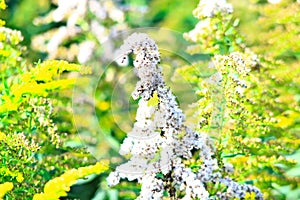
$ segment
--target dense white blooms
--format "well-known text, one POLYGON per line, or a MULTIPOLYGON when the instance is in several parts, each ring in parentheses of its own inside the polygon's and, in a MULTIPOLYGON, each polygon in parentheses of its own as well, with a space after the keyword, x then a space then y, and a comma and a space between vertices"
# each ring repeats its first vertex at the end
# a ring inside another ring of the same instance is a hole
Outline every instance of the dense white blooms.
POLYGON ((142 185, 142 189, 140 195, 137 199, 142 200, 149 199, 158 200, 162 199, 163 195, 164 188, 164 184, 162 180, 155 177, 155 174, 151 174, 151 175, 142 177, 144 178, 139 182, 143 183, 142 185))
MULTIPOLYGON (((215 183, 217 182, 222 183, 228 187, 227 193, 228 197, 232 197, 243 198, 247 191, 255 191, 257 199, 262 199, 261 193, 254 187, 246 185, 240 185, 227 177, 222 178, 220 171, 231 173, 233 169, 232 165, 228 164, 223 169, 219 169, 218 162, 214 155, 214 144, 207 134, 194 132, 184 124, 185 117, 181 109, 179 108, 174 95, 164 82, 161 68, 157 65, 161 62, 157 44, 145 34, 139 33, 134 33, 126 39, 117 54, 126 56, 133 52, 136 56, 134 61, 135 73, 140 79, 136 85, 135 89, 132 94, 133 99, 140 99, 135 122, 132 131, 128 133, 127 137, 121 146, 120 154, 130 156, 130 159, 125 163, 117 167, 115 171, 110 174, 107 180, 109 185, 116 185, 122 177, 131 180, 137 179, 142 185, 141 191, 138 199, 162 199, 164 191, 167 191, 172 198, 176 198, 176 191, 182 191, 184 195, 183 199, 209 199, 210 195, 206 187, 206 183, 211 182, 215 183), (202 162, 197 171, 193 171, 184 164, 184 160, 189 160, 192 155, 192 150, 200 150, 199 156, 202 162), (150 98, 157 98, 157 104, 149 104, 150 98)), ((221 74, 217 74, 210 81, 215 82, 219 82, 223 79, 221 74)))

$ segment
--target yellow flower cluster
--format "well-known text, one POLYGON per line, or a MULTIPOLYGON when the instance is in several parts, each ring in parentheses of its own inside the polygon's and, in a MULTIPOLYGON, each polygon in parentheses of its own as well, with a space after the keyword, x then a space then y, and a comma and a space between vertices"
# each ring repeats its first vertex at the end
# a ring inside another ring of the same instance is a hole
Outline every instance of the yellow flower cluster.
POLYGON ((0 0, 0 9, 4 10, 5 8, 6 10, 6 4, 4 0, 0 0))
POLYGON ((83 178, 89 175, 94 174, 98 174, 106 171, 109 167, 109 161, 107 160, 102 160, 93 165, 85 167, 81 167, 77 169, 72 169, 66 172, 59 177, 53 179, 46 183, 44 187, 44 192, 39 194, 35 194, 33 198, 33 200, 58 200, 59 198, 60 197, 67 196, 67 192, 70 191, 70 187, 74 184, 75 184, 78 179, 83 178))
POLYGON ((21 80, 25 82, 31 82, 36 81, 49 82, 60 75, 65 71, 74 71, 79 72, 83 74, 91 73, 91 69, 88 67, 84 67, 80 65, 69 63, 65 61, 59 60, 49 60, 37 65, 37 67, 22 75, 22 76, 21 80))
POLYGON ((24 94, 28 94, 40 96, 44 96, 44 97, 48 95, 48 91, 53 91, 59 89, 64 89, 74 85, 76 79, 72 78, 57 80, 53 79, 58 77, 65 71, 74 71, 79 72, 82 74, 87 74, 91 73, 91 68, 69 63, 65 61, 60 61, 54 60, 52 61, 46 61, 42 63, 37 65, 37 67, 25 73, 21 77, 21 83, 15 84, 10 88, 10 93, 2 96, 4 102, 0 107, 0 113, 10 111, 17 110, 20 104, 20 100, 24 94))
POLYGON ((1 167, 0 170, 0 175, 3 176, 15 177, 15 178, 19 184, 20 183, 23 182, 24 178, 22 173, 18 171, 13 171, 6 167, 1 167))
POLYGON ((13 189, 13 184, 10 182, 6 182, 2 184, 0 184, 0 199, 2 200, 5 194, 13 189))

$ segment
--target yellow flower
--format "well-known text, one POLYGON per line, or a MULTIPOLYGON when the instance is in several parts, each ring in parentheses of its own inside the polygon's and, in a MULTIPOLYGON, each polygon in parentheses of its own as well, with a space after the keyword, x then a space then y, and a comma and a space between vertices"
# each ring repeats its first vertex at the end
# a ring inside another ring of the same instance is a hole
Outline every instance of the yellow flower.
POLYGON ((3 132, 0 132, 0 141, 3 140, 5 140, 6 136, 3 132))
POLYGON ((150 99, 149 98, 148 104, 149 108, 150 106, 154 106, 158 105, 159 101, 158 96, 156 91, 150 99))
POLYGON ((247 192, 244 198, 247 200, 253 200, 257 199, 255 198, 256 196, 254 192, 248 193, 250 192, 247 192))
POLYGON ((23 173, 18 173, 16 179, 19 183, 23 182, 24 178, 22 174, 23 173))
POLYGON ((98 108, 103 111, 108 110, 110 106, 108 102, 104 101, 100 101, 97 105, 97 109, 98 108))
POLYGON ((6 4, 4 0, 0 0, 0 9, 4 10, 5 8, 6 10, 6 4))
POLYGON ((10 182, 6 182, 2 184, 0 184, 0 199, 2 199, 6 193, 12 190, 13 188, 13 184, 10 182))

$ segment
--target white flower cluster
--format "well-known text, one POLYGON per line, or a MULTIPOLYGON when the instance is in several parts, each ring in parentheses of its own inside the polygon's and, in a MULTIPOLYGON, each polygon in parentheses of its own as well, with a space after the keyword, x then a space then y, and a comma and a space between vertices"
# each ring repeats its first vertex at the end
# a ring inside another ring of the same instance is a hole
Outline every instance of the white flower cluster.
POLYGON ((227 3, 226 0, 200 0, 200 1, 197 7, 194 11, 194 16, 200 19, 203 18, 209 17, 210 18, 214 17, 217 13, 228 14, 232 13, 233 12, 233 8, 231 4, 227 3))
POLYGON ((52 22, 66 22, 66 25, 49 31, 43 34, 34 37, 32 44, 33 48, 40 51, 48 53, 48 59, 63 58, 72 61, 76 59, 82 64, 87 62, 90 60, 97 45, 102 43, 108 39, 112 35, 116 34, 120 30, 122 30, 126 27, 124 22, 125 18, 123 11, 118 8, 111 0, 102 1, 98 0, 74 0, 70 1, 62 0, 53 0, 53 3, 58 6, 55 10, 51 11, 47 16, 38 18, 35 20, 35 24, 44 24, 52 22), (95 40, 87 39, 78 44, 72 43, 69 48, 63 46, 64 43, 81 34, 91 34, 97 39, 95 40), (100 23, 106 20, 111 20, 117 23, 108 28, 100 23), (90 18, 89 16, 95 16, 90 18))
POLYGON ((209 52, 214 52, 223 48, 221 43, 224 39, 225 35, 227 34, 225 29, 221 27, 228 23, 233 18, 229 16, 233 13, 233 6, 225 0, 200 0, 200 1, 196 9, 194 9, 193 14, 200 21, 196 25, 194 29, 184 34, 184 39, 197 43, 197 45, 192 45, 188 47, 187 51, 192 54, 199 53, 203 53, 204 51, 209 52), (220 43, 215 41, 220 41, 220 43))
POLYGON ((232 179, 228 178, 222 178, 218 180, 221 183, 227 186, 227 188, 226 192, 217 192, 217 195, 216 195, 219 199, 226 200, 232 199, 232 197, 240 199, 243 199, 246 194, 246 192, 249 193, 254 193, 256 194, 255 199, 263 199, 263 197, 261 193, 258 188, 244 184, 239 184, 233 181, 232 179))
MULTIPOLYGON (((127 38, 118 53, 125 56, 133 52, 136 56, 134 62, 135 72, 140 79, 132 95, 135 100, 141 97, 133 130, 128 135, 121 146, 120 154, 130 156, 129 161, 117 167, 115 171, 111 173, 107 179, 109 185, 115 185, 119 182, 121 178, 126 178, 130 181, 136 179, 142 184, 141 192, 138 199, 163 199, 164 190, 168 192, 170 197, 178 199, 177 193, 182 191, 183 199, 212 199, 205 185, 210 182, 215 183, 217 182, 222 183, 228 187, 226 193, 219 193, 222 195, 233 197, 243 198, 248 191, 254 191, 256 194, 256 199, 263 199, 260 192, 256 187, 245 185, 240 185, 232 180, 228 177, 222 178, 217 160, 214 156, 214 152, 213 143, 207 135, 203 133, 198 133, 193 131, 184 125, 185 117, 183 113, 179 108, 174 96, 164 82, 161 69, 158 65, 160 59, 157 44, 145 34, 139 33, 135 33, 127 38), (200 150, 200 159, 202 162, 199 170, 195 172, 184 164, 184 160, 189 160, 192 156, 192 150, 200 150), (157 98, 158 103, 154 105, 149 103, 152 98, 157 98)), ((233 166, 227 165, 226 170, 229 172, 233 171, 233 166)))
MULTIPOLYGON (((6 137, 6 139, 11 140, 12 143, 13 141, 13 147, 17 150, 19 150, 20 149, 29 151, 34 152, 38 151, 41 147, 33 140, 28 140, 26 136, 23 132, 19 132, 21 133, 13 133, 9 136, 6 137)), ((20 154, 19 154, 20 157, 24 155, 20 154)))
POLYGON ((184 33, 184 37, 187 39, 191 40, 192 42, 196 42, 203 36, 205 36, 211 32, 212 32, 212 27, 210 18, 207 18, 202 20, 197 23, 194 29, 187 33, 184 33))
POLYGON ((261 65, 257 55, 250 51, 251 50, 246 49, 244 53, 238 52, 234 52, 228 55, 229 56, 221 55, 215 55, 213 59, 214 67, 218 70, 217 74, 221 74, 226 75, 229 77, 231 82, 231 86, 235 86, 236 91, 241 97, 244 93, 244 90, 248 87, 249 83, 245 82, 246 78, 251 70, 261 65))

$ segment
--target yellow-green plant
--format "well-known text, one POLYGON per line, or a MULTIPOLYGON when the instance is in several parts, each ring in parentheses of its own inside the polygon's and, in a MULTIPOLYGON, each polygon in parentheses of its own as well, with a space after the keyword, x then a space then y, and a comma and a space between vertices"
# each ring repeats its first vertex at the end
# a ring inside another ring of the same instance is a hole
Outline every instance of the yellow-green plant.
MULTIPOLYGON (((65 141, 69 137, 67 133, 61 130, 58 123, 55 119, 56 111, 54 107, 65 104, 57 94, 67 88, 71 88, 74 84, 75 80, 66 76, 71 72, 89 73, 89 68, 74 64, 70 64, 64 61, 50 61, 34 64, 29 64, 23 56, 24 49, 21 45, 22 37, 20 32, 4 27, 2 22, 0 29, 0 67, 2 78, 0 82, 0 155, 0 183, 11 182, 2 186, 2 191, 6 193, 3 199, 31 199, 33 195, 38 192, 42 192, 42 188, 45 183, 51 179, 60 175, 65 171, 70 169, 88 165, 95 162, 91 155, 87 153, 84 149, 74 149, 66 145, 65 141)), ((5 2, 1 1, 1 8, 5 8, 5 2)))
MULTIPOLYGON (((272 62, 272 67, 258 74, 261 77, 266 76, 260 79, 263 84, 260 85, 270 89, 275 94, 272 105, 270 108, 276 121, 274 132, 286 137, 278 141, 279 145, 292 152, 294 149, 298 149, 297 152, 289 156, 295 158, 298 162, 297 166, 291 169, 287 168, 285 173, 291 176, 296 176, 298 181, 300 174, 296 172, 299 171, 299 142, 299 131, 300 109, 299 104, 300 84, 299 45, 299 32, 300 28, 299 19, 299 13, 300 5, 299 1, 293 0, 282 0, 277 2, 269 1, 250 1, 246 9, 250 12, 252 17, 247 19, 247 24, 241 24, 240 31, 244 33, 248 45, 257 53, 268 57, 272 62)), ((300 190, 295 188, 297 185, 292 186, 290 185, 274 185, 277 194, 283 194, 282 198, 292 199, 300 197, 300 190)), ((235 2, 236 6, 240 6, 236 14, 242 21, 246 21, 245 15, 241 14, 245 8, 235 2)), ((262 100, 267 98, 260 98, 262 100)))
MULTIPOLYGON (((287 186, 292 189, 299 187, 299 177, 287 175, 286 171, 295 165, 296 160, 289 158, 299 147, 299 136, 293 131, 285 129, 295 121, 283 113, 292 114, 294 118, 299 116, 299 106, 293 100, 294 109, 290 110, 288 105, 279 100, 284 99, 284 95, 280 90, 280 79, 272 69, 282 65, 282 61, 272 59, 269 54, 261 53, 257 55, 247 48, 245 42, 239 34, 237 28, 240 20, 232 18, 233 7, 225 1, 211 1, 201 0, 198 6, 194 11, 194 16, 199 19, 199 24, 191 31, 184 36, 196 44, 189 47, 188 51, 193 54, 209 53, 212 57, 212 62, 205 62, 201 61, 190 66, 184 67, 178 71, 194 84, 199 97, 196 115, 198 116, 198 130, 210 133, 215 140, 218 151, 219 165, 223 166, 224 161, 233 163, 235 170, 234 176, 237 180, 253 184, 260 188, 267 199, 283 199, 287 197, 276 190, 280 186, 287 186)), ((295 77, 290 75, 290 79, 298 79, 295 77)))
MULTIPOLYGON (((247 42, 256 53, 267 56, 269 60, 273 60, 273 67, 269 70, 265 71, 265 76, 269 77, 268 82, 269 87, 276 88, 277 96, 276 101, 277 107, 275 116, 279 121, 276 126, 283 129, 288 132, 293 132, 300 126, 296 124, 300 117, 299 112, 299 86, 300 82, 299 77, 300 73, 299 62, 299 53, 300 49, 299 42, 299 22, 300 5, 299 1, 289 0, 282 0, 275 4, 264 2, 259 2, 253 3, 249 2, 250 8, 249 12, 253 13, 251 20, 247 20, 247 25, 241 24, 240 30, 245 33, 245 38, 247 42)), ((241 18, 242 21, 246 20, 240 12, 237 12, 237 16, 241 18)), ((242 6, 240 10, 244 10, 242 6)))
MULTIPOLYGON (((284 62, 299 59, 300 39, 299 33, 300 11, 300 3, 296 0, 281 0, 276 4, 260 1, 253 1, 249 0, 247 8, 252 17, 246 22, 248 23, 241 24, 240 30, 244 33, 246 41, 256 53, 266 55, 276 59, 283 59, 284 62)), ((240 12, 244 12, 245 7, 241 7, 241 11, 237 11, 235 15, 241 19, 241 21, 246 21, 245 16, 240 12)), ((240 4, 235 6, 241 6, 240 4)))

